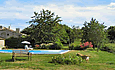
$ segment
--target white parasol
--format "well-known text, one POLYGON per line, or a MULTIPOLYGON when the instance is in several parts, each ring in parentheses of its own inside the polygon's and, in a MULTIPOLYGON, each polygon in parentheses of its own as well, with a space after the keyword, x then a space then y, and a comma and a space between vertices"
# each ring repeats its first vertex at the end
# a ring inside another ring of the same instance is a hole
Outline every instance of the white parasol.
POLYGON ((31 43, 27 41, 23 41, 21 43, 25 44, 29 44, 31 43))

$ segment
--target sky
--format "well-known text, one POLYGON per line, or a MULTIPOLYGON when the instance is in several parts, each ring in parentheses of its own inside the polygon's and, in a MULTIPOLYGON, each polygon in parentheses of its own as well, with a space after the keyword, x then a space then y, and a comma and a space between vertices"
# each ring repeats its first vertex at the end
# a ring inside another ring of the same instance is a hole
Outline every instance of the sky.
POLYGON ((85 21, 90 22, 91 18, 93 18, 100 22, 98 23, 103 23, 104 21, 104 25, 108 26, 107 27, 111 26, 115 26, 115 20, 114 22, 115 12, 115 0, 0 0, 0 25, 5 27, 9 27, 7 26, 11 25, 11 29, 16 30, 16 28, 20 28, 20 30, 22 30, 30 25, 29 23, 25 23, 33 20, 30 18, 34 15, 34 11, 35 12, 41 13, 39 12, 43 9, 46 10, 50 10, 50 11, 55 13, 55 15, 57 15, 61 17, 62 22, 59 23, 61 24, 65 24, 69 26, 70 27, 74 25, 76 26, 83 27, 83 25, 85 21))

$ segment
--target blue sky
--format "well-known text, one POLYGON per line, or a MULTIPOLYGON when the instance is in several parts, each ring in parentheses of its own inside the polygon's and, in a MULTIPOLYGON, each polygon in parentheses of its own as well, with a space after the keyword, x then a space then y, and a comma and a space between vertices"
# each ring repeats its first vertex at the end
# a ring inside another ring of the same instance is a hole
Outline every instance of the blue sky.
POLYGON ((32 16, 34 15, 33 12, 35 11, 39 13, 41 9, 42 10, 43 9, 48 10, 46 9, 50 10, 55 13, 55 14, 60 16, 63 21, 62 20, 61 24, 65 24, 71 27, 73 25, 83 27, 83 25, 85 21, 89 22, 90 21, 92 17, 96 19, 101 23, 105 22, 103 24, 109 27, 110 26, 115 26, 115 20, 114 22, 115 12, 115 0, 0 0, 0 25, 7 27, 11 24, 11 29, 15 30, 16 28, 20 28, 22 30, 30 25, 28 24, 30 23, 25 23, 29 21, 30 21, 32 16))

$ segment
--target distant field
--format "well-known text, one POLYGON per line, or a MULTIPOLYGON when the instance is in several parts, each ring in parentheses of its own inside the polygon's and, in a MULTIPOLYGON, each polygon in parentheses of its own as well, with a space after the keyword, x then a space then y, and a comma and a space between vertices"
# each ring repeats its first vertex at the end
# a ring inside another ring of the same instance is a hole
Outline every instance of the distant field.
POLYGON ((76 53, 81 53, 85 55, 90 55, 91 57, 88 63, 84 62, 86 61, 83 62, 79 65, 64 65, 58 64, 56 65, 52 63, 47 63, 50 61, 51 61, 52 56, 57 56, 57 54, 55 55, 33 55, 32 57, 32 61, 28 61, 27 58, 28 57, 18 57, 16 62, 12 62, 11 59, 11 54, 1 53, 0 54, 0 68, 1 70, 5 69, 9 70, 7 69, 12 69, 10 70, 15 69, 13 70, 17 69, 30 70, 38 70, 36 69, 43 70, 85 70, 83 69, 88 70, 114 70, 115 68, 115 54, 110 53, 102 51, 97 52, 92 50, 93 49, 87 49, 89 50, 81 51, 76 51, 78 50, 71 51, 65 54, 61 54, 64 55, 76 55, 76 53))

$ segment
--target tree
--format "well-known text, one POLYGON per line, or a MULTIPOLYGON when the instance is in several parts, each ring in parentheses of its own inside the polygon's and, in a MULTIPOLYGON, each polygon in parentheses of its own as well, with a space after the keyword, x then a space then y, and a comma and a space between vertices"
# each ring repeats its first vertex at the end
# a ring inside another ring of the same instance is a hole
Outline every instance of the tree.
POLYGON ((32 32, 32 28, 30 27, 28 27, 24 29, 20 32, 22 33, 26 33, 24 34, 30 35, 32 32))
POLYGON ((62 43, 67 43, 68 38, 68 34, 65 29, 64 26, 65 25, 59 24, 54 28, 56 29, 53 29, 53 31, 55 34, 58 40, 58 37, 62 43))
POLYGON ((73 43, 75 39, 79 37, 80 34, 81 36, 80 32, 81 34, 81 30, 76 28, 78 28, 78 26, 76 27, 77 26, 72 26, 72 28, 71 28, 64 24, 62 27, 63 27, 63 28, 66 32, 67 33, 66 38, 67 43, 71 44, 72 43, 73 43))
POLYGON ((95 21, 97 20, 92 18, 89 24, 88 22, 87 24, 86 20, 84 24, 83 23, 84 27, 82 27, 83 33, 82 40, 80 41, 84 42, 88 42, 86 41, 91 42, 92 42, 95 47, 96 45, 98 49, 96 50, 98 51, 100 47, 104 46, 104 45, 107 41, 107 37, 106 39, 107 35, 104 29, 105 28, 107 27, 103 25, 105 23, 101 24, 97 21, 95 21))
POLYGON ((59 19, 62 18, 57 16, 59 15, 56 15, 56 18, 53 12, 52 14, 51 11, 47 10, 45 12, 44 8, 40 13, 39 15, 37 12, 34 12, 34 16, 32 18, 31 16, 32 20, 28 22, 31 24, 33 24, 33 26, 31 26, 31 32, 33 33, 30 34, 32 39, 33 39, 37 42, 44 42, 55 41, 56 39, 55 40, 56 36, 53 31, 53 30, 55 27, 56 26, 60 23, 59 22, 63 21, 59 19))
POLYGON ((72 25, 74 26, 72 26, 73 34, 73 38, 76 39, 81 39, 82 35, 82 31, 79 27, 79 26, 72 25))
POLYGON ((112 44, 113 42, 114 44, 115 38, 115 26, 110 26, 107 30, 108 34, 108 37, 112 44))
POLYGON ((39 15, 37 12, 34 12, 34 16, 30 18, 32 18, 31 22, 30 20, 29 22, 31 25, 23 30, 22 29, 22 33, 25 33, 29 35, 32 39, 33 41, 33 39, 37 42, 41 42, 39 43, 46 42, 54 42, 58 39, 61 39, 59 40, 63 43, 74 42, 74 41, 77 37, 80 32, 80 31, 81 30, 75 29, 79 27, 74 27, 74 26, 71 28, 66 25, 59 24, 59 22, 63 21, 61 19, 60 21, 60 16, 59 18, 57 14, 55 18, 54 15, 55 17, 54 13, 50 13, 52 12, 48 10, 45 11, 44 8, 40 13, 39 15), (77 30, 77 34, 76 32, 77 30))

